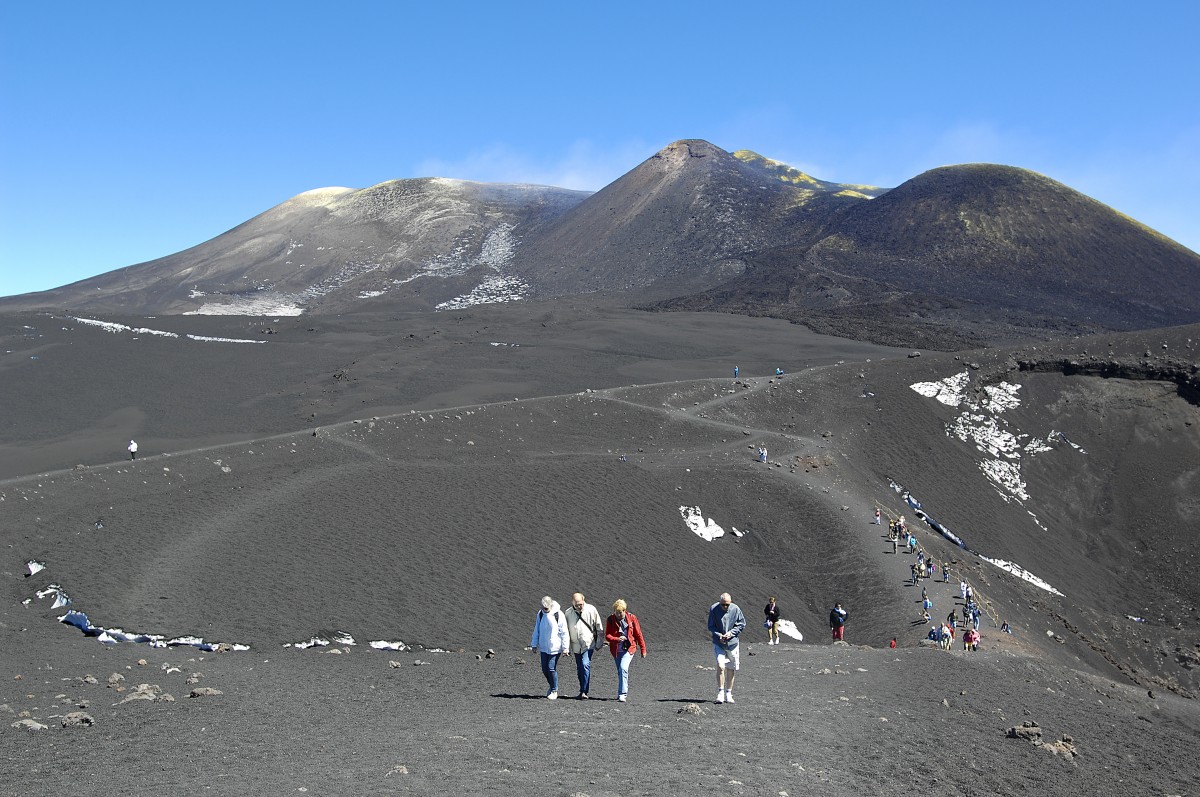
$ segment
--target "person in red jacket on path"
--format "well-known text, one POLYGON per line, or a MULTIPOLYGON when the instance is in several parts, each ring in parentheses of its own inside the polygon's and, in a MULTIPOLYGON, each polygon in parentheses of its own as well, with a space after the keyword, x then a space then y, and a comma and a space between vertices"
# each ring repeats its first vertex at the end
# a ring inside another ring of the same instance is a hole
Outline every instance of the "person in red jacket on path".
POLYGON ((646 645, 638 619, 633 613, 628 611, 626 601, 618 598, 613 605, 613 612, 607 620, 605 637, 617 667, 618 677, 618 701, 626 703, 628 690, 629 668, 635 653, 640 652, 641 657, 645 658, 647 654, 646 645))

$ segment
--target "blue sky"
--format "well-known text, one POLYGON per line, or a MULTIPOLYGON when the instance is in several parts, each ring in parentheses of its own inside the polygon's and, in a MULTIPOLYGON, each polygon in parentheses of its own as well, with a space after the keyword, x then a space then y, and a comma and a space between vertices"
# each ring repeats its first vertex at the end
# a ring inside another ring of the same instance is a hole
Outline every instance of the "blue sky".
POLYGON ((0 295, 45 289, 192 247, 305 190, 327 186, 365 187, 396 178, 438 176, 598 189, 681 137, 705 139, 727 150, 749 148, 827 180, 894 186, 934 166, 990 161, 1034 169, 1098 199, 1195 250, 1200 250, 1200 59, 1194 33, 1200 29, 1200 4, 1189 2, 949 2, 627 3, 376 2, 42 3, 15 0, 0 5, 0 295))

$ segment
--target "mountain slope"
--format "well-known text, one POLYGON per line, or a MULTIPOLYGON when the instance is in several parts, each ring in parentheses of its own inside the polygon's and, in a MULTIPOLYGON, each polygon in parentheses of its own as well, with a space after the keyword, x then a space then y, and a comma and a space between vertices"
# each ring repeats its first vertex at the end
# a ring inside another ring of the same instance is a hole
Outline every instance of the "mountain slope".
POLYGON ((738 158, 703 140, 684 140, 673 143, 557 219, 523 249, 514 268, 543 295, 638 289, 651 295, 670 296, 719 283, 744 271, 745 253, 806 239, 839 210, 862 202, 869 196, 856 189, 877 190, 794 178, 802 173, 781 171, 765 158, 744 151, 738 158))
POLYGON ((519 293, 522 287, 504 270, 521 236, 583 199, 588 193, 544 186, 489 184, 433 178, 390 181, 361 191, 342 188, 319 189, 301 194, 206 242, 173 255, 117 270, 61 288, 1 301, 3 309, 47 307, 150 313, 294 314, 306 309, 339 312, 370 297, 390 294, 391 305, 406 309, 428 309, 489 281, 498 292, 519 293))
POLYGON ((670 308, 705 309, 771 314, 811 323, 815 328, 849 334, 882 318, 899 319, 876 341, 912 345, 927 335, 926 345, 936 345, 939 336, 953 345, 990 340, 1014 331, 1071 333, 1104 329, 1140 329, 1194 322, 1200 318, 1200 256, 1076 191, 1034 172, 1006 166, 974 164, 933 169, 872 200, 847 206, 813 238, 755 254, 748 272, 716 290, 663 305, 670 308))

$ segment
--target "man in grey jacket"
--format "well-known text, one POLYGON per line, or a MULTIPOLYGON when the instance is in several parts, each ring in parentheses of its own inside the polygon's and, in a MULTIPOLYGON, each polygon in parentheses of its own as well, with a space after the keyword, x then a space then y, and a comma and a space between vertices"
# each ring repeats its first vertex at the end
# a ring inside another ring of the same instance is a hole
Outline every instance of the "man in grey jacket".
POLYGON ((578 699, 589 700, 590 668, 592 653, 604 644, 604 627, 598 611, 593 605, 586 603, 584 594, 577 592, 572 595, 572 606, 565 611, 570 641, 570 651, 575 657, 580 688, 578 699))
POLYGON ((723 593, 717 602, 710 607, 708 618, 708 628, 712 638, 717 665, 718 691, 716 703, 734 703, 732 692, 736 673, 740 667, 740 635, 746 624, 746 619, 740 607, 733 603, 729 593, 723 593))

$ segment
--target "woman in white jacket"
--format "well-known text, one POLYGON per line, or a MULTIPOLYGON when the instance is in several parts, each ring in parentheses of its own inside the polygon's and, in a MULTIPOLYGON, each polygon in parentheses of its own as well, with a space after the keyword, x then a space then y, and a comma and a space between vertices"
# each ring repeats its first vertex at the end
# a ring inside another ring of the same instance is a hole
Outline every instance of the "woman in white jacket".
POLYGON ((557 663, 560 656, 569 649, 570 645, 567 623, 559 604, 548 595, 541 599, 541 608, 537 614, 531 640, 530 647, 539 651, 542 671, 548 683, 549 687, 546 697, 552 701, 558 698, 558 684, 557 663))

